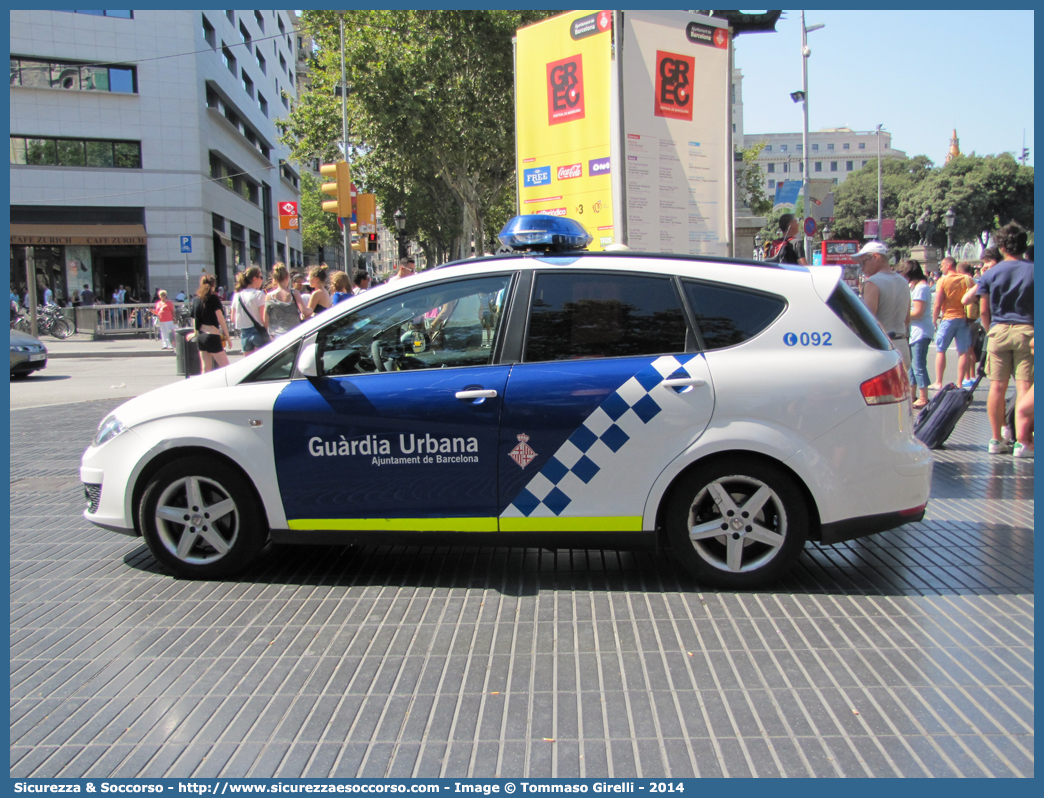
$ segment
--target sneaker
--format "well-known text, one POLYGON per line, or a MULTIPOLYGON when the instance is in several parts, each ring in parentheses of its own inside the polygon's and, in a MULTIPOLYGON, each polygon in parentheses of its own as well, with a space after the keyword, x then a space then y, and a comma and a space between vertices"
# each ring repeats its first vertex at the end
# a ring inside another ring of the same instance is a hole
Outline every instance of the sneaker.
POLYGON ((966 379, 961 384, 962 388, 968 390, 972 389, 975 384, 975 379, 966 379))
POLYGON ((1022 458, 1033 459, 1033 448, 1024 446, 1023 444, 1017 442, 1014 444, 1013 457, 1018 458, 1022 458))
POLYGON ((1001 440, 1002 441, 991 439, 988 446, 988 452, 991 454, 1006 454, 1012 451, 1012 447, 1010 442, 1001 440))

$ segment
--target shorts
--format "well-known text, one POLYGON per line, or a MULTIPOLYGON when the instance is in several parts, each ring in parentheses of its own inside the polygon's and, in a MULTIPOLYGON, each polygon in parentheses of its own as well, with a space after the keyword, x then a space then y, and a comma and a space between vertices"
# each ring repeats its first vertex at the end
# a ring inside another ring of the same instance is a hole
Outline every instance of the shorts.
POLYGON ((263 334, 254 326, 240 330, 242 352, 246 353, 262 347, 268 343, 267 336, 263 334))
POLYGON ((990 327, 988 332, 987 347, 988 355, 986 373, 991 381, 1007 382, 1013 374, 1017 381, 1033 382, 1034 376, 1034 357, 1030 347, 1034 334, 1034 326, 1023 324, 997 324, 990 327))
POLYGON ((201 332, 197 332, 195 339, 198 347, 201 352, 212 354, 222 353, 224 349, 221 335, 207 333, 201 332))
POLYGON ((965 318, 942 319, 937 329, 935 340, 937 352, 945 352, 955 338, 958 353, 962 354, 972 347, 972 340, 971 329, 968 322, 965 318))

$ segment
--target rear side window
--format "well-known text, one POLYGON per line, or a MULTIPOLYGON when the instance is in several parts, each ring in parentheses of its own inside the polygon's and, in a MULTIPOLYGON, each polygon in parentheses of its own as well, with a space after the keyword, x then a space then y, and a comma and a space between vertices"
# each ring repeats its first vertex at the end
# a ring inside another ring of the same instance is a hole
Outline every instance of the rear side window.
POLYGON ((754 337, 770 325, 782 313, 786 306, 785 300, 778 296, 724 285, 690 281, 684 281, 685 291, 695 316, 696 322, 704 342, 704 348, 709 351, 737 345, 754 337))
POLYGON ((589 358, 638 356, 684 352, 687 328, 681 301, 671 279, 630 274, 578 273, 544 273, 536 276, 524 360, 534 362, 589 358))
POLYGON ((888 350, 893 348, 890 341, 878 322, 863 303, 843 281, 839 281, 827 303, 831 310, 865 343, 873 349, 888 350))

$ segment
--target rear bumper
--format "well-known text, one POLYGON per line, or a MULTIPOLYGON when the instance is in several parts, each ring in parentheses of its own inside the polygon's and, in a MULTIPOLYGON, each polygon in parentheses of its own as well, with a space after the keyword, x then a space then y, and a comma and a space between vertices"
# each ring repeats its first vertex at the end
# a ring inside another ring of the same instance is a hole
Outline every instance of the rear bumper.
POLYGON ((822 524, 819 533, 818 541, 826 545, 830 545, 886 531, 908 523, 918 522, 924 518, 926 506, 921 506, 915 509, 899 512, 893 512, 864 516, 822 524))

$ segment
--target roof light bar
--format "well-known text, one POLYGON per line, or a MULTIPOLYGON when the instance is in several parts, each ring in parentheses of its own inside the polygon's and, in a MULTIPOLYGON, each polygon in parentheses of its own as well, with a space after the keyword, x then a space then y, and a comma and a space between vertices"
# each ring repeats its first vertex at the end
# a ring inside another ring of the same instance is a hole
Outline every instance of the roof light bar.
POLYGON ((555 252, 584 250, 593 238, 580 223, 573 219, 542 214, 516 216, 510 219, 498 235, 498 238, 504 246, 515 251, 534 251, 555 252))

